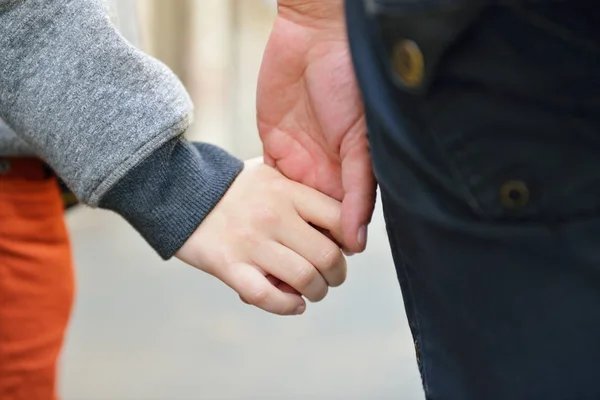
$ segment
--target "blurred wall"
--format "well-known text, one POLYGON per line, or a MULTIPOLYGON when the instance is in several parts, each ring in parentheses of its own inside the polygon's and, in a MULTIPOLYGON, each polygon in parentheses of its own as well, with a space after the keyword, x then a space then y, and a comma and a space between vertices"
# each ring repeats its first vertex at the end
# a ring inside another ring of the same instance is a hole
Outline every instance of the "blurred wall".
MULTIPOLYGON (((190 45, 190 26, 194 17, 189 13, 195 0, 134 0, 134 7, 138 16, 140 37, 139 45, 142 49, 163 61, 182 79, 186 79, 187 49, 190 45)), ((198 3, 205 3, 205 0, 199 0, 198 3)))
POLYGON ((233 119, 237 123, 233 128, 233 136, 237 138, 233 151, 242 158, 249 158, 262 154, 262 147, 258 139, 256 124, 256 86, 263 53, 276 15, 275 1, 261 0, 234 0, 236 17, 234 41, 235 45, 234 52, 236 58, 233 63, 234 71, 231 81, 235 83, 235 106, 237 117, 233 119))
POLYGON ((241 158, 247 159, 261 154, 261 148, 256 129, 255 106, 256 84, 262 56, 275 15, 275 1, 258 0, 135 0, 133 9, 126 9, 127 5, 118 0, 123 12, 136 12, 139 34, 137 38, 139 47, 166 63, 182 80, 191 94, 196 107, 194 123, 187 136, 194 140, 202 140, 222 146, 241 158))
POLYGON ((141 46, 140 17, 138 13, 138 0, 107 0, 108 11, 114 24, 118 27, 119 31, 123 34, 126 39, 137 46, 141 46))

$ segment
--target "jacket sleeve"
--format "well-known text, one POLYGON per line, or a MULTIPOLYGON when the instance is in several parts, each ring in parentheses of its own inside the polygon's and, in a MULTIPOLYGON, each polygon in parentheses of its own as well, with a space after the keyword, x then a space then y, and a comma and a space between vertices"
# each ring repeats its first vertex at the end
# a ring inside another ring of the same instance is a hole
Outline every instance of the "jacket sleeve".
POLYGON ((172 256, 222 196, 241 169, 242 163, 226 153, 209 145, 193 145, 180 138, 189 125, 192 106, 188 95, 180 82, 167 67, 128 44, 116 31, 109 19, 102 0, 0 0, 0 115, 57 173, 83 202, 91 206, 111 209, 126 217, 164 259, 172 256), (166 237, 175 238, 166 243, 166 237))

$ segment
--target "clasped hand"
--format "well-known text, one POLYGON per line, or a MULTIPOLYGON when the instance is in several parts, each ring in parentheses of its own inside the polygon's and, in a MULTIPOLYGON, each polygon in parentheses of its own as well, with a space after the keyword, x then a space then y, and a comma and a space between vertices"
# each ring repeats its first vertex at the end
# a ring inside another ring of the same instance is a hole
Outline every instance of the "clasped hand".
POLYGON ((286 315, 303 313, 306 306, 303 296, 310 301, 319 301, 327 294, 328 288, 342 284, 346 276, 346 264, 339 245, 348 253, 360 253, 366 248, 368 227, 375 204, 376 184, 369 151, 364 110, 351 60, 342 0, 278 0, 279 11, 264 55, 258 83, 257 104, 258 129, 263 145, 265 163, 277 170, 261 164, 250 163, 221 201, 179 253, 181 259, 214 275, 237 291, 244 301, 274 313, 286 315))
POLYGON ((341 240, 341 203, 311 188, 287 179, 276 170, 263 164, 261 158, 246 162, 244 169, 223 197, 177 254, 179 259, 218 278, 237 292, 244 301, 269 312, 281 315, 300 315, 306 310, 305 298, 312 302, 318 302, 326 296, 329 288, 341 285, 346 280, 346 262, 338 244, 334 240, 341 240))

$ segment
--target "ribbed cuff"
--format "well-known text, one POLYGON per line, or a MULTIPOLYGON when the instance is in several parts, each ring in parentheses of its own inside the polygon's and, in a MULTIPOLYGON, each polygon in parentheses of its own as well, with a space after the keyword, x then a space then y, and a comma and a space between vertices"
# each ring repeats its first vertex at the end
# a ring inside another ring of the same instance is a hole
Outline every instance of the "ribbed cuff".
POLYGON ((191 143, 182 138, 176 138, 165 144, 132 170, 107 192, 99 204, 100 208, 115 211, 126 219, 165 260, 171 258, 182 246, 223 196, 243 168, 243 162, 214 146, 200 143, 191 143))

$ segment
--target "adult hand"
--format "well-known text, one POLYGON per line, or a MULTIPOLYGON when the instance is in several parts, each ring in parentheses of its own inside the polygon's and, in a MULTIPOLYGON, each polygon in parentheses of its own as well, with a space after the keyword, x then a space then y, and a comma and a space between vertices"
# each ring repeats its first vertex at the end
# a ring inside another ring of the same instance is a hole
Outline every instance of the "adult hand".
POLYGON ((356 82, 348 45, 342 0, 278 0, 279 12, 265 52, 259 79, 257 104, 259 133, 263 142, 265 162, 276 168, 289 178, 314 188, 342 202, 342 244, 347 252, 356 253, 365 250, 367 238, 367 227, 372 215, 375 201, 376 189, 368 145, 362 100, 356 82))
POLYGON ((218 278, 237 292, 244 301, 272 313, 283 315, 295 315, 304 313, 306 304, 302 296, 313 302, 321 301, 328 293, 328 287, 340 286, 346 279, 346 263, 339 247, 316 227, 326 230, 336 240, 340 240, 340 214, 341 206, 339 202, 313 189, 287 179, 277 171, 256 159, 246 163, 244 169, 221 200, 200 225, 176 255, 181 260, 218 278))

